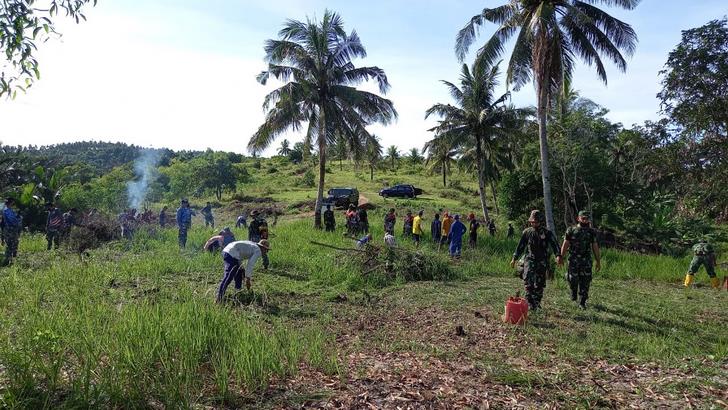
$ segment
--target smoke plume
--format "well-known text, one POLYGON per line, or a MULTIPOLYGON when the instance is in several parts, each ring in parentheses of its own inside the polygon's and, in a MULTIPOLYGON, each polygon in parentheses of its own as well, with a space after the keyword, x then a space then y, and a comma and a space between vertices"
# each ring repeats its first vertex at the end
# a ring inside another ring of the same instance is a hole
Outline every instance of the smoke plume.
POLYGON ((143 149, 140 156, 135 160, 134 167, 134 171, 135 175, 133 180, 127 182, 127 195, 129 207, 139 209, 146 197, 149 185, 158 171, 156 167, 161 157, 162 152, 160 150, 148 149, 143 149))

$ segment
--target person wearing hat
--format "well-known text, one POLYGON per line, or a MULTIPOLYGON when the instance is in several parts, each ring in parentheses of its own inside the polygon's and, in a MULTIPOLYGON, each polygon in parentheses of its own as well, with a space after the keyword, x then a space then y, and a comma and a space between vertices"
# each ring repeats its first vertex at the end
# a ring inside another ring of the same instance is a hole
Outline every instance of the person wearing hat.
POLYGON ((187 199, 182 199, 180 207, 176 210, 176 219, 178 227, 178 239, 180 248, 185 248, 187 240, 187 233, 191 226, 192 216, 192 212, 189 206, 189 203, 187 199))
POLYGON ((466 233, 467 229, 464 223, 460 222, 460 216, 456 214, 454 217, 454 221, 450 227, 448 238, 450 245, 449 251, 452 258, 458 258, 461 256, 462 242, 462 236, 466 233))
MULTIPOLYGON (((268 230, 268 225, 266 220, 258 210, 253 210, 251 213, 252 220, 248 227, 248 240, 254 242, 258 242, 263 239, 268 240, 269 233, 268 230)), ((269 265, 269 260, 266 252, 262 256, 264 269, 267 269, 269 265)))
POLYGON ((719 281, 715 273, 716 259, 714 248, 704 237, 699 242, 693 246, 694 257, 692 259, 687 272, 684 283, 684 287, 689 287, 694 282, 694 276, 703 264, 710 278, 712 288, 719 288, 719 281))
POLYGON ((6 247, 4 252, 5 257, 4 264, 10 264, 13 258, 17 257, 17 253, 19 242, 20 233, 22 229, 22 217, 13 209, 15 205, 15 201, 12 197, 5 200, 5 206, 2 212, 2 223, 0 224, 2 229, 2 237, 6 247))
POLYGON ((212 253, 213 252, 219 249, 222 249, 230 243, 234 242, 235 238, 229 227, 226 227, 216 235, 212 237, 207 241, 203 247, 203 249, 208 251, 212 253))
POLYGON ((567 278, 571 291, 571 299, 576 302, 578 296, 580 308, 585 309, 592 277, 592 251, 596 262, 594 267, 597 272, 601 269, 600 259, 600 252, 597 240, 597 233, 590 225, 590 214, 586 211, 580 211, 578 214, 578 224, 568 228, 565 234, 560 254, 565 256, 567 251, 569 252, 567 278))
POLYGON ((510 263, 511 267, 515 268, 516 262, 525 252, 523 276, 527 301, 531 310, 539 309, 546 282, 546 275, 548 268, 548 252, 550 248, 556 257, 557 263, 561 264, 561 256, 556 238, 552 232, 546 229, 544 217, 539 210, 532 210, 528 221, 531 226, 523 231, 522 236, 510 263))
POLYGON ((476 218, 474 213, 470 213, 468 216, 469 224, 469 246, 472 248, 476 248, 477 244, 477 232, 480 225, 476 218))
POLYGON ((233 280, 235 283, 235 289, 240 290, 242 287, 242 280, 244 275, 246 289, 250 290, 252 283, 252 275, 254 266, 257 260, 264 255, 270 250, 270 244, 265 238, 258 242, 246 241, 238 241, 232 242, 225 247, 222 253, 224 265, 224 275, 219 287, 216 299, 217 303, 221 303, 227 288, 233 280), (247 259, 247 264, 243 272, 241 262, 247 259))

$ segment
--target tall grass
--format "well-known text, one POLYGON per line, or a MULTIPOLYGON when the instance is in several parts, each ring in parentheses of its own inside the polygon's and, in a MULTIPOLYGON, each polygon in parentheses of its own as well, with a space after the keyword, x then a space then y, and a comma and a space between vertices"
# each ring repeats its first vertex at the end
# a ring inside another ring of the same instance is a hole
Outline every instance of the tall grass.
MULTIPOLYGON (((286 377, 296 372, 299 365, 304 362, 329 372, 339 371, 329 336, 316 324, 292 327, 274 317, 264 321, 257 320, 254 308, 214 306, 213 297, 221 266, 219 256, 178 250, 171 237, 162 241, 141 235, 132 243, 117 243, 99 251, 82 264, 76 257, 52 253, 25 254, 13 268, 3 270, 0 291, 0 374, 5 383, 0 405, 12 407, 54 407, 60 403, 74 407, 102 406, 138 408, 156 403, 171 407, 188 407, 202 400, 223 403, 243 393, 263 388, 272 377, 286 377), (120 254, 119 248, 129 247, 130 254, 120 254)), ((26 253, 44 239, 37 236, 24 238, 26 253)), ((207 234, 199 229, 193 232, 191 243, 200 241, 207 234)))

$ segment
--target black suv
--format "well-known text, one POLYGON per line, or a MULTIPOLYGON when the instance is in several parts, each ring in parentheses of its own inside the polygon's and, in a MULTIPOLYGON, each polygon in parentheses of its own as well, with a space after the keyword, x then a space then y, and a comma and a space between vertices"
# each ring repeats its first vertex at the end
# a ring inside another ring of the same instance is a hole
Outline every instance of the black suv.
POLYGON ((359 199, 359 191, 355 188, 331 188, 328 192, 328 196, 325 200, 326 204, 331 204, 337 207, 348 207, 350 203, 358 207, 359 199))
POLYGON ((396 185, 388 188, 382 189, 379 193, 379 195, 385 198, 390 197, 415 198, 423 193, 422 189, 416 187, 412 185, 402 184, 404 185, 396 185))

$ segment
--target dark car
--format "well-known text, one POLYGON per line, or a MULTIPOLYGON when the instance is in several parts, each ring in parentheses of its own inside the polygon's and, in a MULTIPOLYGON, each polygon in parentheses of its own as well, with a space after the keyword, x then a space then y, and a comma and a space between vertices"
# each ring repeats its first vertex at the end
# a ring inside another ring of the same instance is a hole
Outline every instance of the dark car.
POLYGON ((379 192, 380 196, 385 198, 390 197, 411 198, 415 198, 423 193, 422 189, 416 187, 411 185, 402 184, 383 189, 379 192))
POLYGON ((358 207, 359 197, 359 191, 355 188, 331 188, 328 192, 328 196, 325 201, 327 204, 331 204, 337 207, 348 207, 349 204, 353 204, 358 207))

